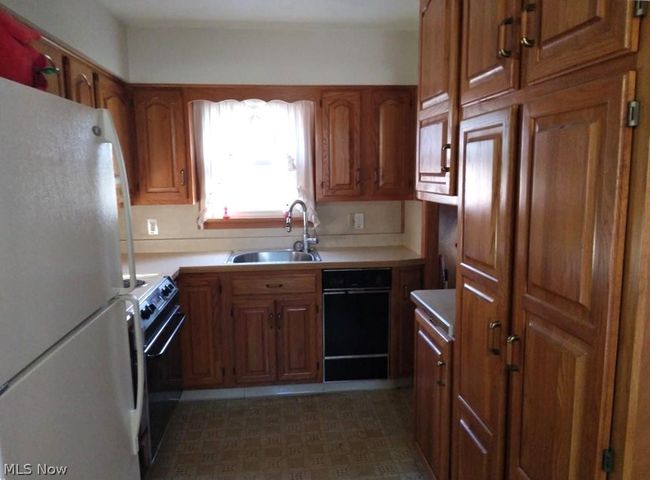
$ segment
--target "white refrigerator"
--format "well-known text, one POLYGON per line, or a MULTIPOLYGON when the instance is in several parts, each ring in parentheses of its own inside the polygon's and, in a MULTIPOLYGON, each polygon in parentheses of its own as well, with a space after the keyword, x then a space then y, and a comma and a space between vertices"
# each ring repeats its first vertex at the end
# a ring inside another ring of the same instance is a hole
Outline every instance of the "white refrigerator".
POLYGON ((118 160, 129 235, 129 266, 131 278, 135 278, 130 221, 130 208, 125 170, 110 117, 106 111, 92 109, 0 78, 0 479, 64 476, 70 479, 139 479, 137 435, 142 407, 143 368, 141 328, 134 328, 137 371, 135 387, 124 302, 133 301, 122 282, 113 154, 118 160))

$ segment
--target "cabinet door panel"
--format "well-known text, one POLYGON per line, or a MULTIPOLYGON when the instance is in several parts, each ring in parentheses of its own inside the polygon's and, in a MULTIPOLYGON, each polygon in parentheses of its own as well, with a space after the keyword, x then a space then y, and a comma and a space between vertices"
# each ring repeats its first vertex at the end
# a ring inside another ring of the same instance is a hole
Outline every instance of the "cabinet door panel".
POLYGON ((601 478, 600 452, 608 447, 611 426, 613 378, 616 355, 629 167, 631 129, 625 127, 623 107, 634 90, 633 74, 583 84, 533 101, 524 107, 514 303, 514 331, 521 339, 514 350, 519 372, 512 374, 510 476, 519 479, 601 478))
POLYGON ((415 115, 412 107, 410 91, 400 90, 381 90, 372 92, 372 108, 371 117, 372 125, 369 149, 370 157, 373 162, 372 169, 373 177, 372 196, 395 197, 408 197, 411 192, 414 161, 414 125, 415 115))
POLYGON ((410 292, 422 288, 422 267, 407 267, 400 269, 394 269, 394 277, 399 279, 395 284, 393 303, 394 307, 390 329, 391 335, 391 377, 397 377, 410 376, 413 371, 415 338, 413 318, 415 307, 410 298, 410 292))
POLYGON ((415 315, 416 332, 415 346, 415 439, 435 478, 441 480, 449 477, 450 415, 450 387, 449 383, 451 363, 450 341, 436 331, 428 321, 425 314, 416 308, 415 315))
POLYGON ((456 166, 452 159, 454 156, 451 151, 452 147, 451 140, 452 133, 449 126, 449 114, 445 113, 441 115, 420 121, 418 136, 418 155, 416 181, 416 191, 421 192, 448 194, 454 194, 453 178, 456 174, 456 166))
POLYGON ((36 50, 45 55, 48 60, 48 66, 58 69, 58 72, 50 75, 46 75, 48 92, 61 97, 65 97, 65 77, 64 72, 65 68, 64 63, 64 55, 62 51, 45 38, 42 38, 32 44, 36 50))
POLYGON ((327 92, 323 94, 322 103, 322 128, 320 169, 321 179, 319 193, 321 198, 335 197, 353 197, 361 195, 361 94, 358 90, 350 92, 327 92))
POLYGON ((277 300, 276 305, 276 314, 278 318, 278 381, 314 381, 318 380, 319 364, 319 358, 318 351, 320 324, 317 319, 316 311, 317 306, 315 297, 309 296, 283 300, 277 300))
POLYGON ((189 192, 189 172, 186 148, 186 129, 181 91, 177 90, 158 90, 140 89, 135 92, 135 109, 139 180, 139 203, 154 204, 190 203, 189 192))
POLYGON ((188 276, 180 279, 180 303, 183 311, 186 315, 187 319, 182 331, 181 343, 183 363, 183 383, 186 388, 217 387, 223 383, 223 348, 220 340, 222 338, 219 281, 216 277, 209 278, 188 276))
POLYGON ((516 139, 516 108, 485 114, 460 123, 459 228, 459 257, 457 300, 458 307, 454 356, 456 360, 454 390, 455 410, 453 428, 454 441, 453 462, 453 478, 491 479, 503 477, 507 383, 504 354, 505 340, 509 325, 510 272, 512 253, 512 219, 514 208, 514 159, 516 139))
POLYGON ((463 0, 463 20, 461 57, 460 89, 461 103, 464 104, 512 90, 518 86, 518 75, 519 67, 515 26, 514 19, 517 7, 513 0, 463 0), (502 48, 502 54, 498 53, 502 48))
POLYGON ((94 84, 93 69, 88 65, 73 57, 64 56, 66 83, 66 92, 69 99, 81 104, 95 108, 96 102, 94 84))
POLYGON ((129 189, 132 196, 136 194, 138 181, 134 155, 134 146, 133 137, 134 133, 133 124, 133 115, 131 97, 125 85, 120 84, 109 78, 103 75, 98 75, 96 84, 98 107, 107 109, 110 111, 121 146, 126 166, 129 185, 129 189))
POLYGON ((235 381, 239 384, 270 383, 274 382, 276 378, 276 323, 273 299, 259 299, 255 297, 242 297, 233 301, 233 319, 235 374, 235 381))
POLYGON ((455 94, 457 76, 455 70, 458 39, 458 23, 459 15, 457 2, 449 0, 420 0, 420 68, 419 91, 419 109, 424 110, 437 105, 447 103, 446 108, 451 108, 450 103, 455 94))
POLYGON ((533 44, 531 48, 522 47, 522 62, 524 69, 524 77, 529 84, 611 57, 637 50, 638 42, 639 19, 633 17, 634 2, 626 1, 594 0, 527 0, 528 11, 522 18, 522 36, 526 36, 533 44))

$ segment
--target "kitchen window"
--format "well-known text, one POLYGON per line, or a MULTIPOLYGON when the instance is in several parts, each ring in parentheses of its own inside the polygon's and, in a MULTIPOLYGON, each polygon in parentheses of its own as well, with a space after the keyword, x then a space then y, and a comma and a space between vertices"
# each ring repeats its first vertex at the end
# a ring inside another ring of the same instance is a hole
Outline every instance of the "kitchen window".
POLYGON ((309 220, 317 226, 313 177, 313 155, 314 107, 312 101, 301 101, 290 103, 278 100, 266 101, 252 99, 243 101, 227 100, 218 102, 204 101, 193 101, 193 128, 195 152, 200 189, 200 202, 199 227, 264 226, 263 219, 281 219, 288 206, 296 199, 302 199, 308 206, 309 220))

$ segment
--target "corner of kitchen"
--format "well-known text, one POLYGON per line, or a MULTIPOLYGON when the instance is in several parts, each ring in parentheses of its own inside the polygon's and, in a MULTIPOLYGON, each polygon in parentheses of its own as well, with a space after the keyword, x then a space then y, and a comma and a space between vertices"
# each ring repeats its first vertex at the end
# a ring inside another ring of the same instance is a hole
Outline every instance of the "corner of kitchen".
POLYGON ((186 0, 0 0, 0 480, 53 477, 100 480, 393 479, 482 480, 641 479, 650 471, 650 389, 642 380, 650 364, 650 185, 650 42, 646 40, 648 1, 530 0, 522 3, 499 0, 275 0, 186 0))

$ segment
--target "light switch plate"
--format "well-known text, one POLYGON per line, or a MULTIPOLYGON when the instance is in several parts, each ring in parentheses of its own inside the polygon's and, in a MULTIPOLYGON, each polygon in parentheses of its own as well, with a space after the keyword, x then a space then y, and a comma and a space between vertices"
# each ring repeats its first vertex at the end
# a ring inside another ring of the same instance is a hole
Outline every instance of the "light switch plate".
POLYGON ((354 225, 353 225, 355 229, 361 229, 365 228, 365 218, 364 213, 355 213, 354 216, 354 225))
POLYGON ((159 233, 157 219, 147 219, 147 229, 148 235, 153 236, 157 236, 159 233))

